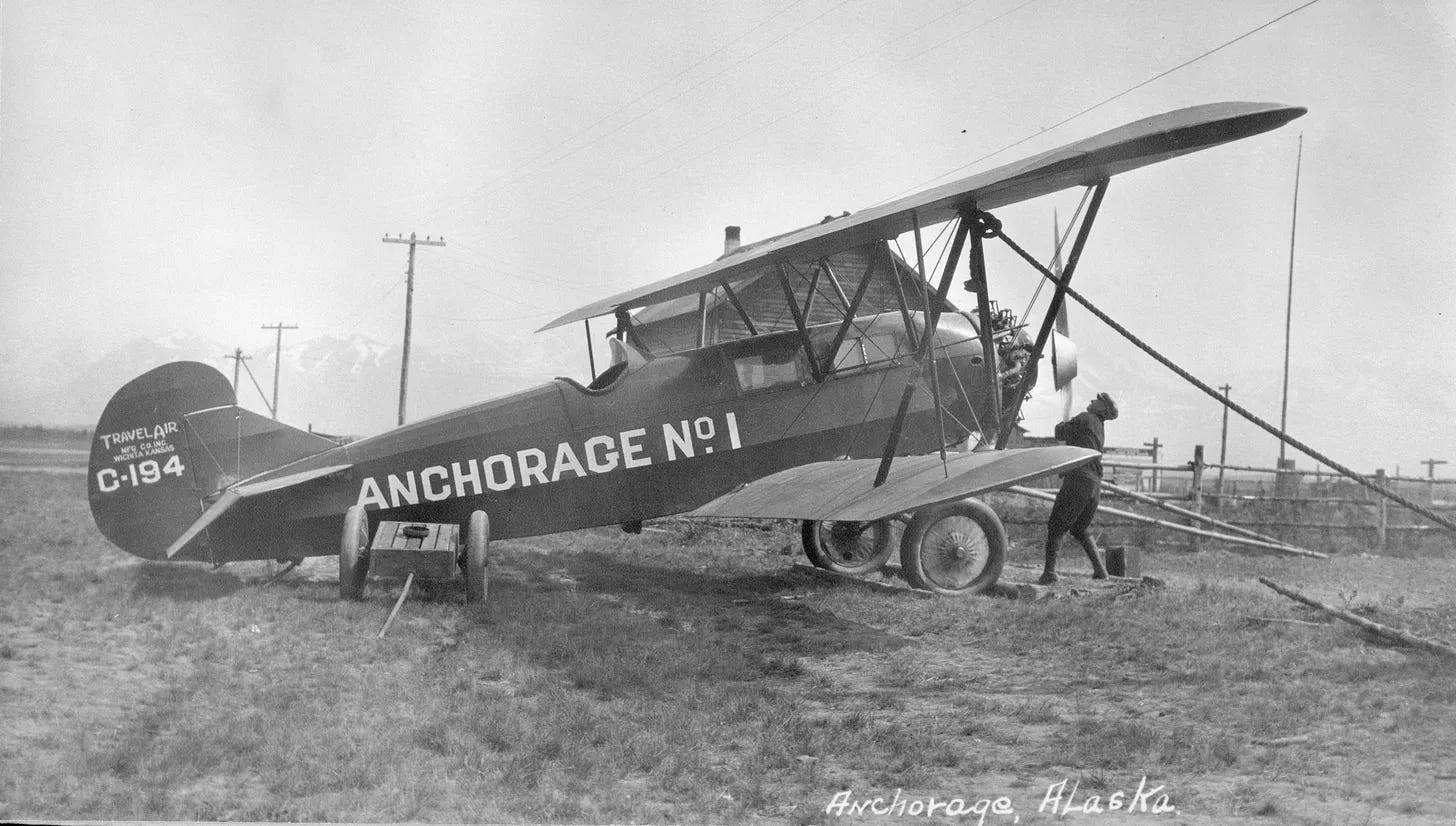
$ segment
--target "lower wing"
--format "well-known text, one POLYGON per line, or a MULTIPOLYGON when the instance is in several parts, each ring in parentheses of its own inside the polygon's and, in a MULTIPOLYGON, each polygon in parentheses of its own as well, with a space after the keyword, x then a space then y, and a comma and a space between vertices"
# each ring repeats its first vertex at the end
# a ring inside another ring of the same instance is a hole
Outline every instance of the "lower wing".
POLYGON ((871 486, 881 460, 863 459, 819 462, 795 467, 753 481, 690 512, 687 516, 869 521, 1018 484, 1032 478, 1077 467, 1099 457, 1099 451, 1076 447, 1058 446, 953 454, 943 463, 938 455, 896 458, 883 485, 871 486))

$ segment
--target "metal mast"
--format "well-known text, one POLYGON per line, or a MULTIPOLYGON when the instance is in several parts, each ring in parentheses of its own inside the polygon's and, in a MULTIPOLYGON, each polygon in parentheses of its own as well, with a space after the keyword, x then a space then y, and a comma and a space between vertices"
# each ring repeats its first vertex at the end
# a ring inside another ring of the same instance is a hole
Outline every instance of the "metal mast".
MULTIPOLYGON (((1297 223, 1297 215, 1300 169, 1302 162, 1302 132, 1299 139, 1291 223, 1288 282, 1286 310, 1285 344, 1280 426, 1281 432, 1287 432, 1287 412, 1289 373, 1290 333, 1292 321, 1292 292, 1294 272, 1295 237, 1297 223)), ((1279 468, 1284 470, 1285 452, 1285 443, 1281 439, 1279 450, 1279 468)))

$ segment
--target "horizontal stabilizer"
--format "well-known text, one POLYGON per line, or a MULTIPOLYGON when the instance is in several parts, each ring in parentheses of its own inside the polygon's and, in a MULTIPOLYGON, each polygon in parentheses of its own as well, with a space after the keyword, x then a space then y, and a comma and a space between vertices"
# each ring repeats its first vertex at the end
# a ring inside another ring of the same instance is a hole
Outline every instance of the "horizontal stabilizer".
POLYGON ((182 550, 237 502, 247 498, 297 486, 349 470, 353 465, 336 465, 307 470, 275 478, 237 485, 223 492, 189 528, 171 544, 164 555, 169 560, 182 550))
POLYGON ((871 521, 935 504, 952 501, 1013 485, 1036 477, 1077 467, 1099 457, 1099 451, 1079 447, 1058 446, 951 454, 943 465, 939 455, 896 458, 884 485, 872 487, 879 464, 878 458, 819 462, 796 467, 753 481, 690 512, 688 516, 751 518, 778 518, 846 521, 871 521))
POLYGON ((343 464, 316 468, 269 479, 239 484, 231 489, 241 497, 246 498, 296 486, 344 472, 352 468, 353 464, 343 464))
POLYGON ((296 460, 321 453, 336 446, 330 439, 286 424, 234 405, 225 405, 187 413, 185 419, 189 441, 195 454, 200 488, 205 492, 215 491, 237 481, 276 469, 296 460))

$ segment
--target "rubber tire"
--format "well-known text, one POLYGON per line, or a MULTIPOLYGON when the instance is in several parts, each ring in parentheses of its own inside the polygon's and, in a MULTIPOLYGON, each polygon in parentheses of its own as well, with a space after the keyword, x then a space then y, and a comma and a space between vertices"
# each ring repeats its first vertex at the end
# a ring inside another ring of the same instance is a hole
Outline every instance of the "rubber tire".
POLYGON ((477 510, 471 513, 467 526, 465 539, 464 572, 466 583, 466 604, 484 604, 488 593, 488 578, 487 573, 489 533, 489 519, 484 511, 477 510))
POLYGON ((894 550, 892 530, 888 518, 871 523, 804 520, 802 524, 801 536, 805 555, 815 567, 843 574, 859 576, 875 572, 886 564, 894 550), (868 556, 857 562, 847 559, 843 550, 824 544, 826 530, 831 541, 835 530, 841 526, 865 526, 862 531, 876 530, 878 535, 868 556))
POLYGON ((999 518, 990 507, 974 498, 925 507, 915 512, 904 534, 901 545, 901 562, 904 576, 913 587, 944 595, 958 596, 984 592, 995 584, 1003 568, 1008 541, 1005 530, 999 518), (954 565, 961 560, 946 559, 948 553, 959 557, 968 550, 974 554, 969 570, 956 572, 944 570, 946 563, 954 565), (945 524, 946 519, 956 519, 957 523, 945 524), (974 533, 968 535, 963 532, 974 529, 974 533), (965 519, 974 524, 965 525, 965 519))
POLYGON ((363 599, 370 559, 369 554, 370 535, 367 515, 362 506, 354 505, 346 511, 339 555, 339 580, 340 598, 349 602, 363 599))

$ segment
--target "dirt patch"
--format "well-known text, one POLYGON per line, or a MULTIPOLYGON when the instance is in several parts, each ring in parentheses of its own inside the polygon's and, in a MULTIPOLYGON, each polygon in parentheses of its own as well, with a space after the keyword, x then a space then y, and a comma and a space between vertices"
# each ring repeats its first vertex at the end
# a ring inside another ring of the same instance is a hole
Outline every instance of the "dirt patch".
MULTIPOLYGON (((1352 556, 1321 562, 1218 552, 1145 554, 1143 565, 1164 587, 1092 583, 1071 559, 1051 599, 933 599, 908 591, 892 565, 866 585, 803 571, 796 526, 740 527, 662 521, 637 538, 606 529, 493 545, 491 602, 467 608, 458 581, 421 586, 384 640, 375 638, 400 584, 373 582, 363 603, 339 603, 333 558, 313 559, 270 586, 268 565, 167 565, 128 558, 96 535, 75 480, 41 474, 0 474, 0 571, 12 599, 0 605, 0 714, 12 736, 0 744, 0 816, 77 819, 852 823, 979 822, 973 808, 986 804, 986 823, 1045 823, 1090 807, 1166 795, 1180 822, 1445 822, 1456 801, 1456 695, 1450 666, 1423 654, 1371 644, 1346 625, 1250 624, 1248 615, 1309 619, 1297 606, 1256 583, 1260 575, 1396 625, 1456 642, 1456 562, 1352 556), (989 811, 1003 797, 1014 814, 989 811)), ((1038 572, 1035 547, 1014 547, 1004 580, 1028 584, 1038 572)), ((1087 822, 1128 822, 1125 812, 1085 816, 1087 822)))

